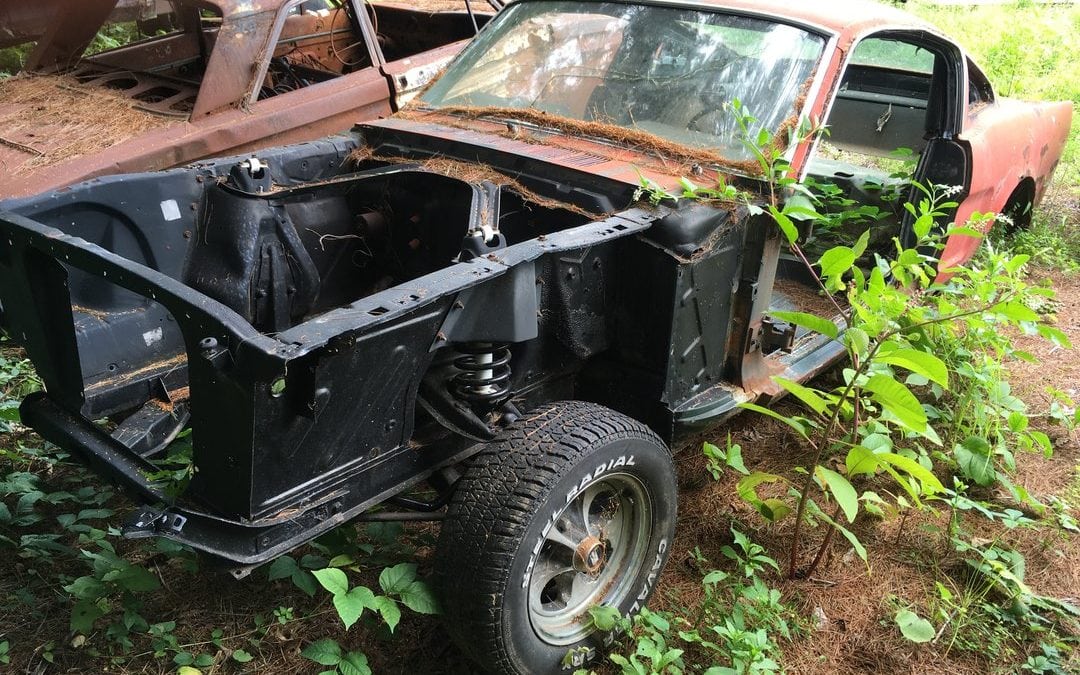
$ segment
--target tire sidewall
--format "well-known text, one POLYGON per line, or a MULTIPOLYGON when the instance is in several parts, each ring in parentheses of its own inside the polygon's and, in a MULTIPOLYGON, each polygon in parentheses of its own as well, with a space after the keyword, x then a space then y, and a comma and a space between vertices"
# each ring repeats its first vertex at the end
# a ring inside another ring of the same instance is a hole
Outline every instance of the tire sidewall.
POLYGON ((636 613, 645 605, 655 588, 670 552, 675 527, 677 506, 676 486, 669 452, 657 438, 637 437, 613 438, 599 443, 567 469, 542 499, 540 506, 532 515, 511 565, 502 600, 502 629, 511 659, 522 672, 570 672, 585 665, 603 653, 617 637, 612 633, 595 632, 575 643, 563 646, 551 645, 541 639, 532 628, 528 609, 528 587, 532 568, 548 531, 568 503, 583 490, 611 473, 626 473, 640 481, 651 501, 651 523, 649 539, 627 596, 617 607, 622 615, 636 613))

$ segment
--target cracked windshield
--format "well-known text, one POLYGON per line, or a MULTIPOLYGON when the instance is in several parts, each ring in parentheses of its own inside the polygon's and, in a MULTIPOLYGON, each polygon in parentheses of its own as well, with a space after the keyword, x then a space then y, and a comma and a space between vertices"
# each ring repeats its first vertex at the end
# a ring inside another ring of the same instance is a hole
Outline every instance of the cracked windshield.
POLYGON ((823 51, 825 39, 793 26, 739 15, 661 7, 604 3, 527 1, 510 7, 494 21, 421 99, 425 106, 532 109, 575 120, 604 123, 644 131, 677 143, 712 150, 731 160, 751 159, 749 151, 743 147, 736 118, 727 108, 737 98, 759 122, 759 128, 774 134, 795 111, 796 103, 808 87, 823 51))

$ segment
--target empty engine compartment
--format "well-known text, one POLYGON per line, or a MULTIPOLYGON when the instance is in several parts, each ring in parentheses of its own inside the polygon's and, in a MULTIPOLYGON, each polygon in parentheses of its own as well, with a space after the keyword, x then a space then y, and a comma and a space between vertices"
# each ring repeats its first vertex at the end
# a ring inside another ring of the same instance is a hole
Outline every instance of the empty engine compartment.
POLYGON ((463 242, 473 233, 499 233, 497 248, 588 222, 588 217, 532 203, 508 188, 486 181, 473 183, 423 169, 415 164, 385 164, 326 181, 278 189, 270 183, 268 172, 237 165, 228 180, 209 186, 200 205, 197 229, 183 272, 183 283, 235 310, 262 333, 278 333, 320 314, 438 270, 462 259, 463 242))

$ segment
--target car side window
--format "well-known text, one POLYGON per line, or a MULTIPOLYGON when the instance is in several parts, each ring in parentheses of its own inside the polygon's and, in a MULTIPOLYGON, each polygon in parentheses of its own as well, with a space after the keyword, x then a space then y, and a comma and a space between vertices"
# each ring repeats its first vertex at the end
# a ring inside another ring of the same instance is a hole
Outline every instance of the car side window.
POLYGON ((349 3, 337 5, 321 0, 305 0, 289 7, 259 92, 259 100, 268 98, 332 79, 371 66, 372 62, 369 49, 352 15, 349 3))

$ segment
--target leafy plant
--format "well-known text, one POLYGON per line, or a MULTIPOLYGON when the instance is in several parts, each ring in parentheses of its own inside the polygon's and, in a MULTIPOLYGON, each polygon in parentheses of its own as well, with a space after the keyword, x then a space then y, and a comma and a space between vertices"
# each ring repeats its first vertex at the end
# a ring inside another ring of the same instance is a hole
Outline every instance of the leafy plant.
MULTIPOLYGON (((777 571, 779 566, 761 547, 739 530, 732 528, 733 543, 722 547, 721 552, 734 568, 733 572, 713 569, 702 577, 703 598, 697 606, 686 608, 687 615, 643 610, 636 618, 620 617, 616 608, 602 606, 590 608, 590 614, 597 629, 623 635, 627 649, 617 651, 609 657, 625 675, 640 675, 654 673, 681 674, 700 664, 710 664, 704 672, 708 675, 733 675, 747 673, 770 673, 779 671, 779 648, 775 637, 791 638, 794 630, 789 622, 793 613, 783 602, 779 591, 768 586, 760 576, 770 570, 777 571)), ((572 651, 566 656, 565 666, 574 666, 576 654, 572 651)), ((696 558, 701 566, 707 565, 708 561, 698 550, 696 558)))
POLYGON ((894 620, 904 637, 912 642, 919 643, 923 643, 931 641, 935 636, 935 631, 933 625, 928 621, 910 610, 904 609, 897 612, 894 618, 894 620))
POLYGON ((402 614, 398 601, 414 611, 424 614, 434 614, 438 611, 434 596, 424 582, 416 578, 416 565, 411 563, 401 563, 392 567, 385 568, 380 575, 379 584, 385 595, 377 595, 370 589, 364 586, 350 587, 347 574, 341 568, 329 567, 311 572, 317 580, 332 595, 334 607, 347 630, 359 620, 365 609, 377 612, 392 633, 399 622, 402 614))
POLYGON ((744 475, 750 474, 743 462, 740 444, 732 444, 730 432, 727 436, 726 447, 722 449, 710 443, 705 442, 702 449, 707 461, 707 469, 715 480, 719 480, 726 466, 744 475))
POLYGON ((312 643, 302 650, 301 655, 305 658, 323 666, 329 666, 333 669, 320 671, 319 675, 370 675, 372 671, 368 665, 367 656, 361 652, 353 651, 345 651, 335 640, 328 638, 323 638, 312 643))

